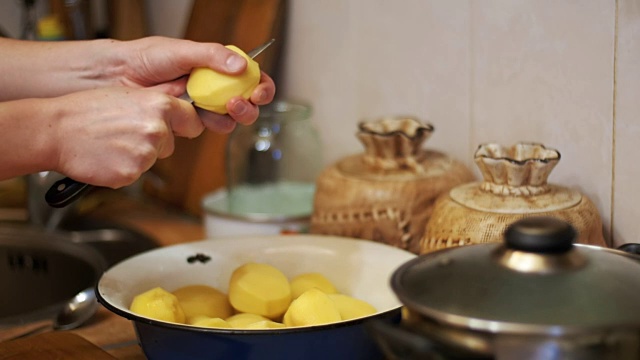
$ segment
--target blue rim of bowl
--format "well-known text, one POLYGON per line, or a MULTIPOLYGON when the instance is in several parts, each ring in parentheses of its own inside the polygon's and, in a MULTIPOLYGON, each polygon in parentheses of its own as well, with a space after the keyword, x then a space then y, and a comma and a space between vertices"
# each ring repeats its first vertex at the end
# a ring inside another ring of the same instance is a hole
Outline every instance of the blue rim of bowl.
POLYGON ((141 316, 121 309, 108 302, 99 292, 99 287, 96 287, 96 296, 99 302, 110 311, 120 316, 129 320, 146 324, 174 330, 189 331, 194 331, 202 333, 206 333, 226 335, 258 335, 281 334, 319 331, 356 325, 364 322, 372 318, 388 316, 395 312, 399 312, 402 306, 401 304, 394 308, 363 317, 326 324, 310 326, 292 327, 277 329, 237 329, 215 328, 208 328, 176 323, 161 321, 141 316))

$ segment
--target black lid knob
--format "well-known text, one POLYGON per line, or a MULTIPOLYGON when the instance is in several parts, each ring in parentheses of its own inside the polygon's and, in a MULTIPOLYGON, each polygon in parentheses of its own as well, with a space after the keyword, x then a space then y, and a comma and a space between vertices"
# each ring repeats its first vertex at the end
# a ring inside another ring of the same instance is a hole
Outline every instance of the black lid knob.
POLYGON ((518 221, 510 225, 505 232, 505 243, 507 248, 517 250, 535 253, 550 254, 564 253, 570 250, 576 237, 577 233, 573 226, 565 221, 552 217, 529 217, 518 221))

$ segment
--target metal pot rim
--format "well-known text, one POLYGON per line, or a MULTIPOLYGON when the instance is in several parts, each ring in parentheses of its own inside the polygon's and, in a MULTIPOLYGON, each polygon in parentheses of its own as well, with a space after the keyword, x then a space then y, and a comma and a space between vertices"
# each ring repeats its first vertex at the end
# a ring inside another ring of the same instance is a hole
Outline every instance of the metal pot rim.
MULTIPOLYGON (((456 250, 456 247, 443 249, 414 258, 400 266, 393 274, 391 280, 391 286, 399 300, 407 309, 435 322, 441 324, 476 331, 498 334, 527 335, 554 336, 562 336, 604 332, 614 329, 640 329, 640 324, 630 321, 626 323, 614 323, 598 326, 581 326, 536 324, 511 322, 470 317, 446 312, 427 306, 404 294, 400 280, 408 269, 426 260, 423 259, 433 257, 456 250)), ((614 249, 582 244, 574 244, 574 246, 594 251, 601 251, 608 252, 640 261, 640 256, 614 249)), ((464 247, 500 247, 497 243, 467 245, 464 247)))

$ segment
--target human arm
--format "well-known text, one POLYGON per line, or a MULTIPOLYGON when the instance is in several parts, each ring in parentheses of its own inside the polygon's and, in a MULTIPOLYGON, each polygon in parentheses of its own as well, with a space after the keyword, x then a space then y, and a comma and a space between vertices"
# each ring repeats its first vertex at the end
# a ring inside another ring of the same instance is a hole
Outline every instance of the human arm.
POLYGON ((47 170, 60 172, 79 181, 95 185, 117 188, 132 183, 159 158, 168 157, 173 151, 174 135, 192 138, 197 136, 205 129, 191 103, 157 91, 146 89, 130 89, 121 87, 83 91, 55 98, 29 99, 10 101, 0 103, 0 134, 5 135, 0 143, 0 180, 22 175, 47 170))
MULTIPOLYGON (((208 67, 227 74, 240 74, 246 69, 246 61, 241 56, 219 44, 213 43, 204 43, 161 37, 148 37, 130 41, 121 41, 106 39, 66 42, 32 42, 0 38, 0 61, 0 101, 39 97, 54 97, 74 92, 103 87, 122 86, 133 88, 151 88, 176 97, 184 94, 188 75, 194 67, 208 67)), ((251 124, 258 116, 258 105, 264 105, 272 101, 275 93, 275 87, 270 77, 263 73, 261 81, 248 100, 238 97, 232 99, 227 105, 229 116, 200 111, 204 125, 213 130, 227 132, 231 131, 236 123, 251 124)))
POLYGON ((28 42, 0 38, 0 53, 11 56, 0 56, 0 150, 0 179, 48 170, 60 172, 78 181, 116 188, 132 183, 159 158, 168 157, 173 151, 173 136, 196 137, 205 127, 218 132, 229 133, 238 123, 250 124, 258 117, 258 106, 272 102, 276 88, 269 76, 263 73, 260 82, 248 100, 238 97, 232 99, 226 104, 230 115, 221 115, 195 108, 177 97, 185 93, 187 77, 192 68, 204 66, 228 73, 241 73, 246 68, 246 60, 219 44, 205 44, 168 38, 154 37, 132 41, 99 40, 70 42, 28 42), (233 56, 241 61, 228 69, 226 65, 233 56))

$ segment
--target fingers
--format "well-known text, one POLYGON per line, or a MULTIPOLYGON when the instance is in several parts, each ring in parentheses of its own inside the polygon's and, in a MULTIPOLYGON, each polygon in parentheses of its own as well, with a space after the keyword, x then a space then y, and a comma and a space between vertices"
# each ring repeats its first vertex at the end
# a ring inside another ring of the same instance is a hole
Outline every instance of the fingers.
POLYGON ((253 104, 260 105, 265 105, 271 103, 275 96, 275 86, 274 82, 270 76, 263 72, 261 72, 261 76, 259 84, 253 92, 250 99, 253 104))
POLYGON ((231 133, 235 128, 237 123, 244 125, 251 125, 256 121, 259 115, 259 109, 258 105, 265 105, 270 103, 273 99, 275 95, 275 86, 273 81, 266 73, 262 72, 260 83, 253 92, 249 100, 239 97, 232 98, 226 105, 228 115, 221 115, 198 108, 198 113, 205 127, 210 130, 221 133, 231 133))
POLYGON ((183 95, 186 91, 186 86, 188 79, 188 74, 177 79, 150 87, 149 89, 167 94, 175 97, 179 97, 183 95))
MULTIPOLYGON (((261 77, 259 85, 254 90, 249 100, 239 97, 232 98, 226 105, 227 110, 229 115, 234 121, 243 125, 251 125, 256 121, 259 115, 259 109, 258 105, 265 105, 270 103, 273 99, 275 95, 275 86, 273 80, 265 73, 261 71, 261 77)), ((230 119, 223 120, 217 120, 226 125, 230 119)))
POLYGON ((234 97, 227 103, 226 107, 230 117, 237 122, 243 125, 249 125, 255 122, 259 114, 259 110, 258 106, 246 100, 241 97, 234 97))
POLYGON ((183 100, 174 97, 172 102, 173 110, 168 121, 174 135, 187 138, 194 138, 199 136, 205 129, 205 124, 200 120, 199 115, 194 107, 190 102, 183 100))
MULTIPOLYGON (((172 155, 175 149, 175 137, 171 134, 169 134, 163 138, 161 143, 157 147, 157 158, 162 159, 166 158, 172 155)), ((149 168, 155 163, 155 159, 149 167, 149 168)))
POLYGON ((239 74, 245 71, 248 62, 240 55, 234 51, 229 49, 222 45, 217 43, 206 43, 180 42, 181 46, 177 53, 173 52, 178 56, 179 63, 185 68, 206 67, 225 73, 232 74, 239 74))
POLYGON ((199 116, 202 122, 207 129, 216 132, 225 134, 230 133, 235 129, 237 123, 230 116, 217 114, 200 108, 196 108, 199 116))
POLYGON ((222 73, 234 75, 243 73, 247 66, 247 61, 242 56, 218 43, 201 43, 192 41, 159 37, 148 37, 124 42, 120 45, 127 48, 122 52, 127 54, 126 67, 126 73, 118 81, 125 86, 136 87, 150 87, 170 81, 189 74, 194 68, 203 67, 210 68, 222 73))

